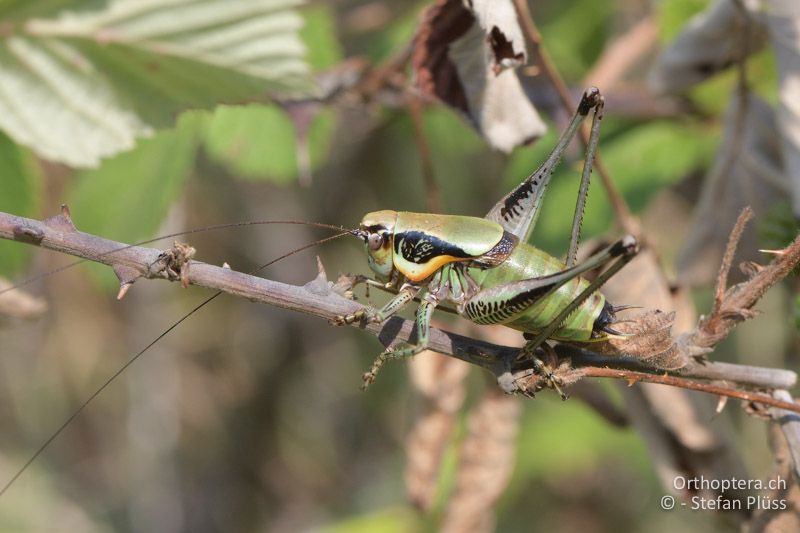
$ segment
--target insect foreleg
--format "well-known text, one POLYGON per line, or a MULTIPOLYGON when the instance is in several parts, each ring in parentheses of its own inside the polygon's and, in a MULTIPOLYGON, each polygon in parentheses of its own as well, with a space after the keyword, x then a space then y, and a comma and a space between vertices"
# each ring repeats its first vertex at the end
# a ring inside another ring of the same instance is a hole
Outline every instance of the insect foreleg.
POLYGON ((416 344, 402 343, 398 344, 394 349, 387 350, 381 353, 374 361, 369 371, 362 376, 364 382, 361 389, 364 390, 375 381, 377 373, 385 362, 392 359, 401 359, 414 356, 428 347, 430 325, 434 310, 437 304, 436 299, 425 298, 422 302, 417 312, 416 319, 416 327, 417 335, 416 344))
POLYGON ((338 316, 334 319, 334 323, 338 325, 350 324, 364 320, 368 322, 382 322, 397 313, 413 300, 419 290, 417 286, 406 284, 400 290, 397 295, 388 302, 379 310, 368 307, 363 308, 351 314, 338 316))
POLYGON ((365 296, 369 299, 369 293, 370 287, 376 287, 383 290, 388 290, 395 286, 395 281, 383 282, 375 280, 367 276, 361 275, 357 275, 352 285, 352 288, 359 284, 365 284, 365 296))

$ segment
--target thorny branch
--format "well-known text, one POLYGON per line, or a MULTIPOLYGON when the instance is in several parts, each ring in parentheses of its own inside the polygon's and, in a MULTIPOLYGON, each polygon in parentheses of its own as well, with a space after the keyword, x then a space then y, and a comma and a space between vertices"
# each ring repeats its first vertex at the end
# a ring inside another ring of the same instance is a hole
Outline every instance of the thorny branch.
MULTIPOLYGON (((65 207, 61 214, 41 222, 0 212, 0 237, 35 245, 111 266, 123 287, 128 287, 138 279, 167 279, 219 290, 230 294, 331 320, 338 315, 352 313, 362 306, 343 296, 341 288, 328 281, 321 266, 319 277, 303 286, 295 286, 269 280, 192 260, 182 266, 164 260, 171 255, 156 249, 128 245, 77 231, 65 207)), ((643 362, 619 357, 606 357, 563 345, 561 353, 570 359, 571 367, 560 373, 571 383, 584 376, 605 375, 631 381, 648 381, 691 388, 709 393, 741 398, 779 409, 800 413, 800 404, 776 399, 767 394, 736 389, 726 385, 732 383, 751 389, 786 389, 795 385, 797 375, 791 371, 705 361, 700 364, 691 364, 672 372, 647 366, 643 362), (725 387, 691 380, 709 380, 726 382, 725 387)), ((780 253, 774 262, 760 271, 748 282, 730 289, 718 313, 712 314, 711 319, 726 320, 728 331, 732 326, 730 314, 734 309, 749 309, 767 288, 781 279, 800 261, 800 236, 796 241, 780 253)), ((505 369, 500 362, 506 356, 517 352, 518 348, 497 345, 433 328, 430 332, 430 349, 477 365, 499 376, 505 369)), ((395 317, 383 324, 369 324, 363 327, 378 338, 384 346, 390 347, 412 338, 413 322, 395 317)), ((703 339, 703 325, 708 322, 702 322, 694 334, 703 339)))
POLYGON ((737 324, 755 315, 754 306, 771 286, 788 275, 800 261, 800 236, 794 242, 784 249, 776 252, 777 258, 773 263, 765 267, 755 266, 755 272, 749 280, 726 289, 728 270, 745 223, 752 215, 752 211, 746 207, 740 215, 729 240, 718 277, 715 301, 711 314, 707 317, 703 317, 695 331, 688 334, 686 339, 696 346, 710 348, 724 339, 737 324))

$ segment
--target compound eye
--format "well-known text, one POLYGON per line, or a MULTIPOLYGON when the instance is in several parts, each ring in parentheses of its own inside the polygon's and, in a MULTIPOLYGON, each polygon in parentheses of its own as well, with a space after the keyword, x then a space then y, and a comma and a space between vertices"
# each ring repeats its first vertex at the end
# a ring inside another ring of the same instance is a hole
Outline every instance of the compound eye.
POLYGON ((384 235, 380 233, 371 233, 368 238, 368 246, 370 250, 376 251, 380 249, 383 245, 384 241, 384 235))

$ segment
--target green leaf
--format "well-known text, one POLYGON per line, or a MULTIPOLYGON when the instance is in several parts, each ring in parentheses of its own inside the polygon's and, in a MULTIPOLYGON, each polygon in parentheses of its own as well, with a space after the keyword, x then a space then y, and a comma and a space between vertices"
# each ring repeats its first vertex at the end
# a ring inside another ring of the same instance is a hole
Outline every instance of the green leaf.
POLYGON ((307 60, 312 69, 317 70, 328 69, 340 63, 343 57, 343 51, 336 34, 335 21, 335 15, 332 8, 326 5, 317 5, 302 10, 304 22, 300 35, 308 50, 307 60))
POLYGON ((708 0, 670 0, 656 4, 659 16, 658 17, 661 37, 663 42, 668 42, 674 39, 678 35, 685 24, 695 15, 699 13, 709 6, 708 0))
POLYGON ((794 299, 794 322, 796 331, 800 332, 800 295, 796 295, 794 299))
MULTIPOLYGON (((289 114, 277 106, 252 105, 233 107, 221 106, 214 112, 206 131, 205 146, 211 158, 227 167, 233 172, 242 177, 255 180, 269 180, 278 183, 289 183, 298 176, 297 133, 289 114)), ((311 168, 316 168, 325 160, 336 124, 336 117, 331 110, 320 108, 311 123, 307 138, 311 168)))
POLYGON ((608 140, 601 148, 604 160, 618 186, 623 189, 629 202, 634 209, 643 207, 652 195, 663 186, 676 183, 694 169, 705 167, 710 161, 717 142, 706 127, 686 123, 682 124, 669 121, 653 121, 630 128, 608 140))
POLYGON ((69 200, 76 226, 82 231, 96 234, 123 242, 131 243, 151 237, 160 226, 174 200, 178 197, 193 168, 199 134, 206 117, 201 113, 187 113, 181 117, 175 130, 163 131, 151 138, 140 141, 134 150, 119 155, 107 161, 98 169, 85 171, 78 176, 69 200))
POLYGON ((546 45, 561 73, 567 79, 580 79, 586 72, 603 49, 610 21, 615 14, 610 3, 591 0, 580 0, 571 2, 556 3, 551 9, 560 10, 558 14, 542 26, 543 41, 546 45))
POLYGON ((519 450, 546 450, 548 453, 520 453, 518 457, 511 490, 517 490, 524 479, 532 477, 567 476, 574 472, 589 471, 611 455, 624 453, 630 460, 643 466, 647 464, 646 451, 639 437, 633 431, 621 431, 612 427, 589 408, 578 403, 558 403, 549 399, 540 405, 536 412, 527 413, 520 432, 519 450))
MULTIPOLYGON (((27 20, 20 24, 10 23, 0 42, 0 127, 18 142, 31 147, 41 156, 79 167, 96 166, 101 158, 132 148, 137 137, 151 135, 156 128, 172 125, 178 113, 188 108, 210 108, 221 102, 245 101, 255 98, 307 95, 314 90, 304 58, 305 49, 298 35, 303 19, 293 10, 299 0, 112 0, 99 4, 92 0, 70 2, 73 11, 60 11, 56 17, 27 20)), ((14 0, 0 2, 0 17, 39 13, 14 0)), ((63 4, 52 0, 43 13, 63 4)))
MULTIPOLYGON (((0 184, 0 211, 6 212, 21 216, 33 216, 36 210, 36 201, 39 185, 38 175, 30 170, 19 147, 10 139, 0 132, 0 184)), ((0 245, 0 274, 9 275, 21 268, 30 252, 30 247, 22 246, 17 243, 2 241, 0 245)))
POLYGON ((43 17, 52 15, 65 8, 75 6, 76 0, 0 0, 0 20, 11 22, 19 22, 32 17, 43 17))
POLYGON ((800 233, 800 221, 794 215, 791 204, 788 199, 773 205, 758 222, 759 240, 763 243, 764 247, 771 249, 780 249, 789 245, 800 233))
POLYGON ((419 530, 420 521, 418 515, 406 508, 383 508, 371 513, 344 519, 336 524, 319 529, 319 533, 365 533, 377 531, 384 533, 415 531, 419 530))

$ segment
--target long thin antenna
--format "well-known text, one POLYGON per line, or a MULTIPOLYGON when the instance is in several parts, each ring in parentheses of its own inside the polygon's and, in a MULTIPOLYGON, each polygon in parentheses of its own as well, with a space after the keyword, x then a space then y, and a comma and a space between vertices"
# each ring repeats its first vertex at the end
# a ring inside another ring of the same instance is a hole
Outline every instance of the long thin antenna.
MULTIPOLYGON (((97 257, 101 257, 138 246, 149 244, 162 240, 172 238, 210 231, 248 226, 272 224, 304 225, 334 230, 356 235, 358 230, 353 230, 339 226, 330 224, 293 220, 254 220, 220 224, 168 234, 114 249, 97 255, 97 257)), ((69 269, 91 260, 87 259, 80 259, 68 264, 23 280, 10 287, 0 290, 0 295, 69 269)))
MULTIPOLYGON (((142 349, 134 355, 89 396, 43 443, 5 485, 0 490, 0 498, 30 466, 69 425, 75 418, 121 374, 141 356, 178 326, 195 313, 221 295, 224 291, 218 291, 204 300, 166 329, 142 349)), ((277 262, 305 250, 352 233, 351 229, 344 231, 335 235, 321 239, 293 250, 260 266, 248 273, 251 275, 255 274, 277 262)), ((247 225, 245 222, 238 225, 247 225)))

